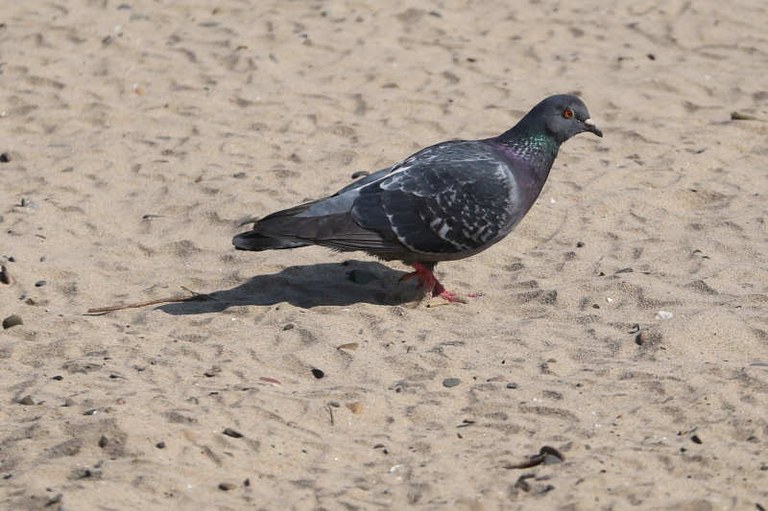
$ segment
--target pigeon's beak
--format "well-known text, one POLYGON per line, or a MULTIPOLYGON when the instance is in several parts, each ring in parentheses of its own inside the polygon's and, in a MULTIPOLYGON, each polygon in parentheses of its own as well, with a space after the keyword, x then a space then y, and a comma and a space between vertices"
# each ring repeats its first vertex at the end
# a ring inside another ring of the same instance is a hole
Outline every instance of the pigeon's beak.
POLYGON ((583 122, 585 131, 589 131, 602 138, 603 134, 601 130, 597 127, 591 119, 587 119, 583 122))

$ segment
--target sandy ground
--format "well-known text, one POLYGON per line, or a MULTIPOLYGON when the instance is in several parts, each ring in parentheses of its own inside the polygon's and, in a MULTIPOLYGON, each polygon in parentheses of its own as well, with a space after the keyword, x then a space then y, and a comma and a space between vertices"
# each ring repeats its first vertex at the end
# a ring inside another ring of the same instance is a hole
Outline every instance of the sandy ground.
POLYGON ((132 509, 356 509, 763 510, 768 508, 768 35, 768 5, 763 0, 610 2, 474 2, 73 0, 5 2, 0 13, 0 258, 12 283, 0 282, 0 319, 18 315, 24 324, 0 330, 0 508, 5 509, 125 510, 132 509), (414 288, 397 282, 407 267, 317 248, 248 254, 231 250, 231 238, 242 221, 334 191, 349 182, 354 171, 380 169, 427 145, 451 138, 481 138, 501 133, 544 96, 564 92, 581 94, 606 137, 580 136, 564 145, 539 203, 509 238, 473 259, 439 265, 439 276, 452 291, 484 293, 467 306, 413 306, 414 288), (209 299, 88 315, 91 307, 154 300, 188 292, 206 293, 209 299))

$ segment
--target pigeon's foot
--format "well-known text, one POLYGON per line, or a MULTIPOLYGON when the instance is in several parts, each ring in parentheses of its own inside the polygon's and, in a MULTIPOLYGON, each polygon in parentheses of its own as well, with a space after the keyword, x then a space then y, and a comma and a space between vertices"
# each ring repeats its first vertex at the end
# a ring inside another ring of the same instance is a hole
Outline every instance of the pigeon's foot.
MULTIPOLYGON (((422 289, 433 297, 439 297, 445 300, 449 303, 468 303, 467 298, 449 291, 438 281, 433 272, 436 263, 423 263, 415 262, 410 265, 416 270, 401 277, 400 281, 404 281, 416 277, 418 280, 418 287, 422 289)), ((474 295, 469 296, 474 298, 474 295)))
POLYGON ((405 275, 400 278, 401 282, 412 279, 414 277, 418 279, 417 287, 431 293, 433 297, 447 291, 438 281, 433 272, 434 267, 436 263, 424 263, 416 262, 411 264, 414 269, 414 271, 405 275))

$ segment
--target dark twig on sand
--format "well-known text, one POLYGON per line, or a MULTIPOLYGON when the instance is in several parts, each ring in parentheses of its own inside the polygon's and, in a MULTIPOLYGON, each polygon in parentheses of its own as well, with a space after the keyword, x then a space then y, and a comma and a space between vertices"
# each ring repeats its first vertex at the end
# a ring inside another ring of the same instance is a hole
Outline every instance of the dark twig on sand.
POLYGON ((217 300, 210 295, 198 293, 183 286, 181 287, 192 295, 175 295, 170 297, 141 302, 103 307, 91 308, 87 310, 87 314, 102 314, 115 311, 134 308, 140 308, 160 304, 210 300, 217 300))

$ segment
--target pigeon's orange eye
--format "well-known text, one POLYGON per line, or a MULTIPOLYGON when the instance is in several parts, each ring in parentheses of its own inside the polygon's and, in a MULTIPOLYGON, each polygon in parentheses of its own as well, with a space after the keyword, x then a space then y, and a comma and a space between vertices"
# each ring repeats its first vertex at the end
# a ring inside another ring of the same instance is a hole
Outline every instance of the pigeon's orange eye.
POLYGON ((562 115, 565 119, 569 119, 573 117, 574 113, 572 109, 570 108, 565 108, 562 114, 562 115))

